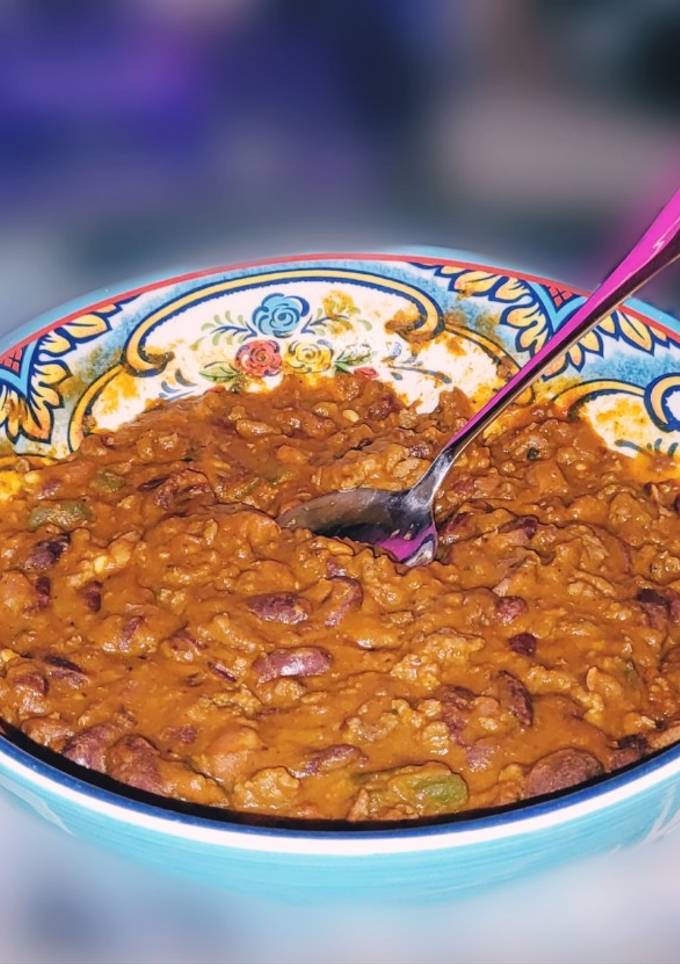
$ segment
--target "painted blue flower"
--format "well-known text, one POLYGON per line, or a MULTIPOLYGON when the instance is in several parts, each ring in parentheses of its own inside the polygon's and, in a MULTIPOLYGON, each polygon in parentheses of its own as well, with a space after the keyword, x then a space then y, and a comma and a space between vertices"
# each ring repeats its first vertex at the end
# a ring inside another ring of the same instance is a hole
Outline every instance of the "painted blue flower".
POLYGON ((291 334, 297 327, 301 320, 309 311, 309 304, 304 298, 274 293, 265 297, 259 307, 253 312, 252 321, 259 331, 268 336, 285 337, 291 334))

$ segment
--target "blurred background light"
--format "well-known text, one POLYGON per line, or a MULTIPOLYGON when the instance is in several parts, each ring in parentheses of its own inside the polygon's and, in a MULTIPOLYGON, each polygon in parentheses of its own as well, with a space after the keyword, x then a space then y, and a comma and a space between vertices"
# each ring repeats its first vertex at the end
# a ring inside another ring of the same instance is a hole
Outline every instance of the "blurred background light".
MULTIPOLYGON (((677 185, 680 151, 680 6, 676 0, 385 0, 71 0, 3 0, 0 4, 0 334, 40 312, 87 291, 153 272, 303 251, 380 249, 429 244, 470 250, 590 286, 677 185)), ((677 961, 678 841, 564 871, 472 902, 408 913, 274 908, 162 879, 77 844, 1 804, 4 873, 0 877, 0 962, 117 961, 392 961, 616 961, 677 961)), ((679 272, 662 280, 649 297, 663 308, 680 311, 679 272)))
POLYGON ((353 5, 340 0, 74 0, 3 0, 0 9, 0 303, 3 328, 84 291, 158 269, 211 264, 303 250, 381 248, 420 243, 471 249, 592 285, 602 272, 602 252, 671 192, 680 154, 680 7, 675 0, 516 0, 511 4, 488 0, 379 0, 353 5))

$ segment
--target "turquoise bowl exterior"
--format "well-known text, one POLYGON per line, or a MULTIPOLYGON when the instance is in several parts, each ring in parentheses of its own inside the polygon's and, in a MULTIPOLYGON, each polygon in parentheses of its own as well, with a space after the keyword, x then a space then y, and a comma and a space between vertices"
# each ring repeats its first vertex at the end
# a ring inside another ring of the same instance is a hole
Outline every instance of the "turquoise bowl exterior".
MULTIPOLYGON (((566 861, 656 839, 680 824, 680 746, 673 747, 622 772, 590 785, 524 806, 434 824, 367 830, 254 825, 204 810, 179 807, 120 788, 88 773, 0 736, 0 785, 24 806, 76 838, 86 840, 140 862, 241 893, 306 903, 333 900, 418 903, 470 892, 566 861)), ((648 440, 621 438, 622 446, 653 448, 674 455, 677 444, 680 323, 640 302, 630 303, 630 319, 649 319, 653 332, 622 317, 611 322, 596 345, 571 359, 573 379, 560 382, 560 391, 576 392, 578 402, 621 391, 636 400, 648 415, 648 440), (598 391, 578 387, 598 383, 598 391)), ((514 305, 535 314, 548 308, 531 303, 532 284, 539 300, 554 290, 543 326, 557 325, 563 306, 580 298, 565 286, 506 268, 478 264, 470 254, 413 248, 407 256, 383 256, 416 273, 448 265, 447 286, 467 271, 464 285, 452 292, 475 329, 474 299, 481 298, 486 312, 495 305, 508 329, 497 342, 511 354, 518 345, 512 319, 501 315, 514 305), (509 278, 521 281, 518 288, 502 288, 509 278)), ((104 304, 130 306, 130 291, 118 297, 104 291, 52 312, 0 342, 0 391, 23 398, 33 390, 21 367, 29 350, 44 362, 46 350, 64 364, 63 357, 76 350, 75 340, 95 339, 96 315, 104 304), (64 323, 76 318, 75 329, 64 323)), ((5 422, 5 437, 18 452, 39 456, 73 443, 73 415, 81 400, 63 395, 41 426, 5 422)), ((374 273, 382 270, 377 256, 342 254, 278 260, 276 270, 300 270, 300 264, 372 263, 374 273)), ((325 360, 330 352, 344 364, 330 341, 303 357, 325 360)), ((228 278, 242 270, 251 275, 261 265, 211 271, 228 278)), ((146 292, 166 283, 161 279, 147 279, 131 287, 146 292)), ((310 308, 305 297, 289 295, 285 307, 310 308)), ((172 281, 173 297, 180 286, 202 276, 197 272, 172 281)), ((90 367, 80 383, 95 382, 103 373, 90 367)), ((271 350, 295 358, 295 351, 283 342, 271 350)), ((140 341, 139 354, 143 362, 154 358, 140 341)), ((235 345, 226 373, 239 366, 235 345)), ((526 335, 516 355, 533 349, 526 335)), ((151 362, 140 376, 160 375, 151 362)), ((107 319, 98 335, 107 336, 111 329, 107 319)), ((273 337, 287 338, 289 331, 273 332, 273 337)), ((93 395, 81 409, 90 413, 93 395)), ((265 320, 272 336, 271 310, 265 320)), ((395 275, 385 271, 391 286, 395 275)))
POLYGON ((508 811, 435 825, 375 831, 319 831, 272 829, 182 813, 106 790, 54 768, 7 742, 0 750, 0 785, 38 815, 76 838, 104 847, 141 864, 217 886, 238 894, 304 904, 334 901, 419 904, 468 894, 568 861, 658 839, 680 824, 680 749, 674 748, 624 773, 554 799, 508 811))

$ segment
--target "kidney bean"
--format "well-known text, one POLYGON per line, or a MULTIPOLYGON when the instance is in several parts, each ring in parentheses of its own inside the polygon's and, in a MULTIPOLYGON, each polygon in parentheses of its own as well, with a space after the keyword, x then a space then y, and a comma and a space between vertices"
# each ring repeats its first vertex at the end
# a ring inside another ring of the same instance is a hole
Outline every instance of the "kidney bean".
POLYGON ((529 632, 523 632, 511 636, 507 641, 509 646, 512 651, 520 655, 531 657, 535 655, 537 644, 537 639, 535 635, 529 632))
POLYGON ((253 664, 253 669, 262 683, 280 677, 299 676, 303 677, 323 674, 330 668, 332 661, 331 655, 319 647, 302 647, 290 649, 277 649, 255 660, 253 664))
POLYGON ((603 767, 596 757, 586 751, 573 748, 565 748, 551 753, 538 760, 531 768, 527 776, 525 784, 526 794, 532 796, 548 794, 585 782, 602 774, 603 767))
POLYGON ((676 514, 680 515, 680 492, 675 498, 673 502, 673 507, 676 514))
POLYGON ((347 576, 333 576, 332 581, 332 586, 330 598, 324 605, 325 614, 324 623, 327 627, 336 627, 350 610, 360 608, 363 601, 363 590, 361 585, 357 580, 347 576))
POLYGON ((368 757, 358 748, 349 744, 336 744, 315 752, 299 769, 291 771, 297 777, 301 777, 330 772, 344 767, 351 763, 365 762, 368 757))
POLYGON ((441 719, 445 724, 448 729, 450 738, 457 744, 464 745, 462 738, 462 734, 469 721, 471 708, 466 709, 449 702, 443 702, 441 710, 441 719))
POLYGON ((460 512, 453 515, 443 526, 439 532, 439 541, 444 545, 449 545, 459 539, 470 521, 471 514, 466 512, 460 512))
POLYGON ((486 769, 489 765, 498 747, 492 742, 485 742, 480 740, 465 749, 465 754, 468 765, 473 772, 477 772, 486 769))
POLYGON ((194 742, 198 734, 197 727, 187 724, 176 727, 170 727, 163 731, 162 738, 167 741, 173 743, 190 744, 194 742))
POLYGON ((50 667, 48 671, 50 676, 58 679, 63 679, 75 685, 81 685, 87 678, 87 674, 82 670, 80 666, 67 658, 57 654, 49 654, 44 657, 44 662, 50 667))
POLYGON ((42 570, 47 569, 57 562, 70 543, 70 536, 68 532, 64 532, 50 539, 42 540, 35 544, 25 562, 25 569, 42 570))
POLYGON ((615 749, 609 764, 610 769, 619 769, 637 761, 648 751, 648 746, 647 741, 644 736, 637 734, 633 734, 622 737, 616 741, 615 749))
POLYGON ((102 584, 95 579, 87 584, 80 590, 80 594, 88 610, 93 613, 99 612, 101 608, 101 594, 102 584))
POLYGON ((669 608, 669 615, 672 623, 676 623, 680 622, 680 594, 670 589, 669 608))
POLYGON ((208 666, 214 674, 230 682, 236 682, 236 677, 224 665, 224 664, 218 661, 208 661, 208 666))
POLYGON ((658 591, 651 588, 644 588, 639 590, 636 596, 636 600, 644 606, 652 605, 660 607, 668 611, 669 607, 669 601, 665 595, 658 591))
POLYGON ((522 725, 529 726, 533 723, 533 701, 531 695, 521 681, 508 671, 503 670, 498 673, 498 679, 499 695, 502 705, 517 718, 522 725))
POLYGON ((381 421, 388 417, 391 413, 399 410, 400 406, 398 400, 390 395, 386 395, 374 402, 368 407, 367 412, 369 418, 376 419, 381 421))
POLYGON ((431 446, 425 441, 419 441, 409 446, 409 454, 413 457, 421 459, 430 459, 432 456, 431 446))
POLYGON ((526 516, 519 516, 509 521, 500 527, 498 531, 501 533, 506 533, 521 529, 529 540, 536 534, 539 525, 538 520, 535 516, 531 515, 526 516))
POLYGON ((48 693, 48 681, 38 672, 29 671, 12 677, 12 684, 15 689, 35 696, 42 697, 48 693))
POLYGON ((347 575, 345 566, 341 563, 337 557, 332 557, 327 561, 326 570, 328 578, 333 578, 347 575))
POLYGON ((464 745, 462 738, 462 734, 469 721, 476 695, 465 687, 452 685, 442 685, 436 692, 436 697, 441 703, 441 718, 448 728, 451 739, 460 745, 464 745))
POLYGON ((137 630, 145 621, 143 616, 139 615, 135 615, 130 617, 123 623, 120 634, 119 643, 119 647, 122 651, 126 651, 128 645, 137 630))
POLYGON ((138 491, 149 491, 159 488, 168 478, 168 476, 163 476, 151 478, 137 486, 138 491))
POLYGON ((476 698, 476 693, 465 687, 456 685, 444 684, 438 688, 435 695, 437 699, 444 703, 449 703, 460 709, 464 709, 470 707, 476 698))
POLYGON ((118 730, 111 723, 101 723, 93 726, 76 734, 68 740, 62 751, 65 756, 79 765, 101 772, 106 772, 106 751, 118 734, 118 730))
POLYGON ((39 575, 36 579, 35 584, 35 588, 37 595, 36 605, 38 609, 44 609, 49 606, 51 597, 51 580, 45 575, 39 575))
POLYGON ((496 604, 496 617, 501 624, 507 624, 524 615, 528 612, 528 606, 526 602, 523 598, 509 595, 499 598, 496 604))
POLYGON ((146 739, 136 734, 131 734, 123 737, 107 750, 107 764, 106 771, 111 777, 138 789, 154 793, 162 793, 163 786, 158 765, 159 754, 157 749, 146 739))
POLYGON ((153 501, 159 506, 167 510, 171 509, 179 498, 189 498, 201 495, 213 495, 213 490, 207 477, 202 473, 192 469, 183 469, 170 476, 161 483, 156 490, 153 501))
POLYGON ((296 624, 307 620, 311 612, 311 607, 308 601, 303 599, 291 592, 282 592, 278 593, 266 593, 249 597, 246 604, 248 609, 261 620, 289 624, 296 624))
POLYGON ((636 601, 640 603, 652 627, 663 630, 666 627, 668 618, 671 614, 671 602, 668 596, 652 588, 647 587, 639 590, 636 596, 636 601))

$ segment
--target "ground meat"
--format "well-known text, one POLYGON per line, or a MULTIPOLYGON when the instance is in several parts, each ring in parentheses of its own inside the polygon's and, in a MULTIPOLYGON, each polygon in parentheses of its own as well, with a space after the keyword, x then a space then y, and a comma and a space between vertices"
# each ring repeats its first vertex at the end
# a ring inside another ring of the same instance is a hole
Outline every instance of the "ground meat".
MULTIPOLYGON (((433 454, 468 418, 472 407, 459 390, 444 391, 433 413, 405 404, 367 368, 363 377, 341 373, 309 382, 287 375, 273 392, 217 390, 154 406, 116 432, 93 430, 70 459, 16 473, 24 483, 0 512, 0 720, 74 762, 146 792, 276 818, 399 821, 498 806, 563 789, 627 766, 680 740, 680 499, 672 463, 659 454, 636 458, 634 473, 626 456, 606 449, 582 419, 568 419, 548 405, 513 407, 494 432, 470 446, 445 481, 433 507, 441 536, 436 562, 409 569, 353 541, 279 527, 276 520, 285 507, 349 486, 403 489, 422 474, 433 454)), ((297 353, 292 341, 280 344, 282 368, 297 353)), ((257 359, 278 365, 267 340, 257 359)), ((241 360, 253 363, 246 340, 241 360)))
POLYGON ((222 728, 204 750, 194 758, 194 763, 202 772, 232 788, 236 779, 254 768, 253 762, 263 745, 255 727, 246 723, 233 723, 222 728))
POLYGON ((165 742, 176 743, 187 745, 194 743, 198 735, 198 731, 196 727, 191 725, 184 725, 179 727, 170 727, 163 731, 162 736, 165 742))
MULTIPOLYGON (((162 641, 160 648, 161 652, 166 656, 177 661, 190 663, 195 661, 199 655, 206 647, 190 633, 185 629, 181 629, 168 638, 162 641)), ((217 663, 214 665, 221 665, 221 663, 217 663)))
POLYGON ((59 750, 63 748, 65 740, 72 735, 72 729, 68 724, 58 718, 48 717, 36 717, 26 720, 22 725, 21 730, 32 740, 54 750, 59 750))

